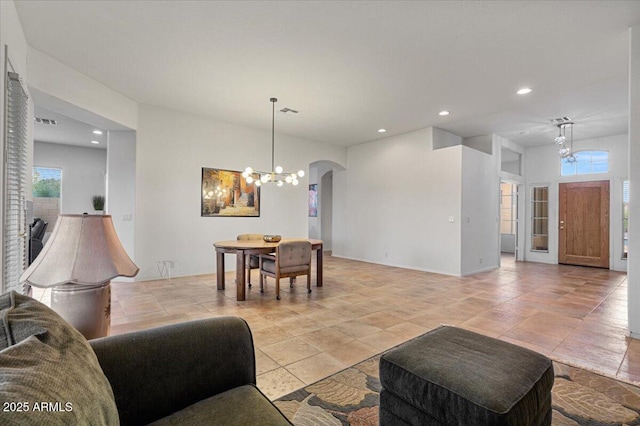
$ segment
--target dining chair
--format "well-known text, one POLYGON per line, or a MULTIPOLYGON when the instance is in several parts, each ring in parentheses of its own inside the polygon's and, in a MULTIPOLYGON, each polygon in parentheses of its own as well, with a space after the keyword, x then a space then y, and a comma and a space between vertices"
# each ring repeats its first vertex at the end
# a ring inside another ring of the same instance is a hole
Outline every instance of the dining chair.
MULTIPOLYGON (((251 270, 259 268, 259 255, 249 255, 245 261, 245 265, 247 270, 246 277, 246 282, 249 288, 251 285, 251 270)), ((237 236, 237 241, 258 240, 262 240, 264 236, 263 234, 241 234, 237 236)))
POLYGON ((311 262, 312 244, 307 240, 288 240, 280 242, 276 248, 276 255, 265 254, 261 254, 259 262, 261 292, 264 292, 264 285, 267 276, 275 278, 276 286, 276 299, 280 301, 280 279, 289 277, 293 286, 292 278, 302 275, 307 275, 307 291, 311 294, 311 262))

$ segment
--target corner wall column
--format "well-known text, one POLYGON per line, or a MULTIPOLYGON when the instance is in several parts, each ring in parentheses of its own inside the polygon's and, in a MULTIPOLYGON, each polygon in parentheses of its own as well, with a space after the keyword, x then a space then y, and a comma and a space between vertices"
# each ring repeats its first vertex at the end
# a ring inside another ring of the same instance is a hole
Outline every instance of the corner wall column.
POLYGON ((629 29, 629 127, 628 131, 629 143, 629 240, 628 267, 628 323, 630 335, 635 338, 640 338, 640 26, 634 26, 629 29))

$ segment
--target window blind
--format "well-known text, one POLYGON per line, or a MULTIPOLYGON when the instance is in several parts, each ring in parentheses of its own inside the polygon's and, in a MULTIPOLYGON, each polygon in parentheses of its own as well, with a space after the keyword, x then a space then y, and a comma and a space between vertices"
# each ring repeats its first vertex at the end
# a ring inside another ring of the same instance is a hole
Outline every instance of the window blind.
POLYGON ((4 162, 4 185, 3 189, 4 203, 4 222, 3 231, 4 235, 3 254, 4 263, 3 280, 3 292, 14 290, 20 292, 19 278, 26 266, 26 226, 25 185, 27 161, 28 109, 28 96, 22 85, 18 74, 8 71, 6 81, 6 102, 4 162))

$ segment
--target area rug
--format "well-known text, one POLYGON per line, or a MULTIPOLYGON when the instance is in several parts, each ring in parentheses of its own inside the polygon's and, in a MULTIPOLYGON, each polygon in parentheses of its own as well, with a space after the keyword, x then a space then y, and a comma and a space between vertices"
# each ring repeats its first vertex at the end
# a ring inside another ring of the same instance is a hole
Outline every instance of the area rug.
MULTIPOLYGON (((378 412, 380 384, 378 370, 380 355, 369 359, 276 400, 275 404, 295 426, 339 426, 343 425, 364 426, 378 426, 378 412)), ((555 380, 552 392, 553 418, 552 424, 556 426, 583 425, 591 426, 610 425, 640 425, 640 388, 617 381, 585 370, 554 362, 555 380)))

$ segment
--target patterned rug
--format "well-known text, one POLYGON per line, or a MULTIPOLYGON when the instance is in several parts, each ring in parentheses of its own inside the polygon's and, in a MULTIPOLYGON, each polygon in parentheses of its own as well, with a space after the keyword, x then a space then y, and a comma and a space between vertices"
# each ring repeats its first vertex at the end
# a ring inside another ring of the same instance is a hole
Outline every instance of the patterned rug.
MULTIPOLYGON (((297 426, 339 426, 343 425, 364 426, 378 426, 378 411, 380 384, 378 370, 380 354, 356 365, 278 399, 274 404, 297 426)), ((617 381, 585 370, 554 362, 555 380, 552 392, 553 418, 552 424, 556 426, 585 425, 591 426, 606 425, 640 425, 640 388, 617 381)))

